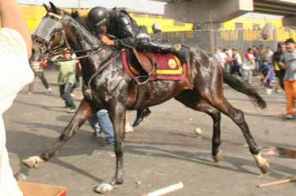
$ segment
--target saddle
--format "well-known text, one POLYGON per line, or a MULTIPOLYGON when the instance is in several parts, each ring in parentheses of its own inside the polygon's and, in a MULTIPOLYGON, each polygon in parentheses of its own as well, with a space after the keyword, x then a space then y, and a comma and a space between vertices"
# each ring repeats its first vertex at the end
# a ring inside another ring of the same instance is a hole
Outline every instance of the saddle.
POLYGON ((149 52, 141 52, 134 49, 122 49, 121 52, 121 59, 125 72, 140 85, 149 81, 162 80, 167 80, 180 81, 185 83, 186 89, 191 89, 192 85, 189 78, 190 68, 188 64, 182 64, 180 59, 174 54, 166 53, 168 54, 149 52))

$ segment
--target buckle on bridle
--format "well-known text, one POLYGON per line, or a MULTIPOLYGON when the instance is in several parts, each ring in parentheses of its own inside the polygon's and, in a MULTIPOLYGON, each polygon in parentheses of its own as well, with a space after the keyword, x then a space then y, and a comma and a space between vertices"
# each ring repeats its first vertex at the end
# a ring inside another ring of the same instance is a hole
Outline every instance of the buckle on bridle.
POLYGON ((63 17, 54 13, 50 12, 48 12, 48 15, 58 20, 61 20, 63 17))

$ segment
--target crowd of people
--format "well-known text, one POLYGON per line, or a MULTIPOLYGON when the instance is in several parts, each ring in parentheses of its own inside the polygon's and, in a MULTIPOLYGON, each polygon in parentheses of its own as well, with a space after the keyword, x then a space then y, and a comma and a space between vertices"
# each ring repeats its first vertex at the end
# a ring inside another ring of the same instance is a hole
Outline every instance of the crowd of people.
POLYGON ((291 38, 283 42, 279 42, 276 50, 274 51, 269 47, 264 47, 262 44, 258 47, 255 46, 246 50, 245 53, 241 52, 237 49, 222 49, 218 48, 214 54, 213 57, 223 69, 233 75, 240 77, 251 85, 253 82, 253 76, 258 76, 262 84, 266 90, 266 93, 270 95, 273 91, 279 93, 284 89, 287 99, 287 112, 286 117, 290 119, 292 118, 296 118, 296 114, 294 102, 296 98, 296 86, 295 82, 296 78, 296 56, 295 41, 291 38))
POLYGON ((239 50, 235 48, 229 49, 222 49, 218 48, 213 56, 215 60, 219 63, 219 65, 223 67, 225 71, 243 78, 245 80, 251 84, 253 81, 253 76, 259 73, 265 73, 267 67, 272 64, 272 58, 273 54, 272 50, 268 47, 264 48, 263 46, 257 47, 248 48, 245 52, 239 50))

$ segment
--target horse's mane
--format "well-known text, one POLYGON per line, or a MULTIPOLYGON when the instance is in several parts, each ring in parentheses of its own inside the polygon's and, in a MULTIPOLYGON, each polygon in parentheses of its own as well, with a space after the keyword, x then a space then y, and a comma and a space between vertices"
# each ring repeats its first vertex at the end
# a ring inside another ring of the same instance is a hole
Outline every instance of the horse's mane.
POLYGON ((68 14, 80 24, 88 30, 90 31, 90 28, 87 21, 87 16, 81 16, 79 12, 77 11, 72 11, 71 14, 68 14))
POLYGON ((93 40, 89 43, 94 43, 98 42, 98 40, 91 32, 85 16, 82 17, 79 13, 78 11, 72 11, 72 13, 70 13, 64 10, 57 7, 52 3, 50 1, 50 7, 48 7, 45 5, 47 12, 52 12, 52 13, 60 15, 63 14, 71 18, 79 24, 77 25, 80 25, 84 28, 80 28, 85 35, 87 35, 88 39, 91 40, 93 40), (97 41, 94 42, 94 40, 95 40, 97 41))

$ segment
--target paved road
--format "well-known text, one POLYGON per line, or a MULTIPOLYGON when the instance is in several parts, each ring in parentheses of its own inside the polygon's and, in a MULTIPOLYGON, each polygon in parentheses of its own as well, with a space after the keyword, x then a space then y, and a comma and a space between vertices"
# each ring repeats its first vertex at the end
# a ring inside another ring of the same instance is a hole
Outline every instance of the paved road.
MULTIPOLYGON (((212 127, 212 123, 209 116, 190 110, 173 100, 159 106, 152 108, 153 114, 140 127, 136 128, 135 132, 127 135, 125 150, 125 184, 108 195, 129 196, 138 196, 155 189, 182 181, 185 189, 170 195, 180 196, 204 196, 208 195, 215 196, 290 196, 295 195, 295 183, 266 189, 257 189, 255 184, 262 183, 296 174, 296 160, 270 158, 271 166, 271 171, 269 175, 260 177, 252 157, 248 152, 240 130, 227 117, 223 116, 222 135, 225 160, 218 165, 212 162, 210 154, 212 127), (202 138, 195 135, 193 130, 198 127, 203 130, 202 138)), ((8 133, 8 146, 13 167, 16 172, 21 168, 20 159, 41 152, 52 144, 71 118, 71 114, 66 113, 62 102, 58 96, 56 87, 54 87, 54 95, 45 94, 39 83, 35 94, 31 95, 20 93, 14 105, 5 116, 8 133)), ((86 123, 75 137, 64 148, 57 157, 37 170, 30 170, 22 169, 28 176, 29 181, 60 185, 68 187, 70 196, 93 196, 92 187, 98 182, 104 180, 110 180, 114 171, 114 154, 106 148, 101 146, 97 140, 93 138, 90 126, 86 123)), ((268 102, 269 108, 262 111, 249 102, 247 97, 237 93, 226 87, 226 94, 232 104, 242 109, 245 113, 252 132, 260 146, 286 145, 295 148, 296 128, 296 121, 284 121, 279 117, 284 112, 285 104, 284 94, 264 96, 268 102)), ((51 72, 48 77, 53 81, 56 73, 51 72)))

